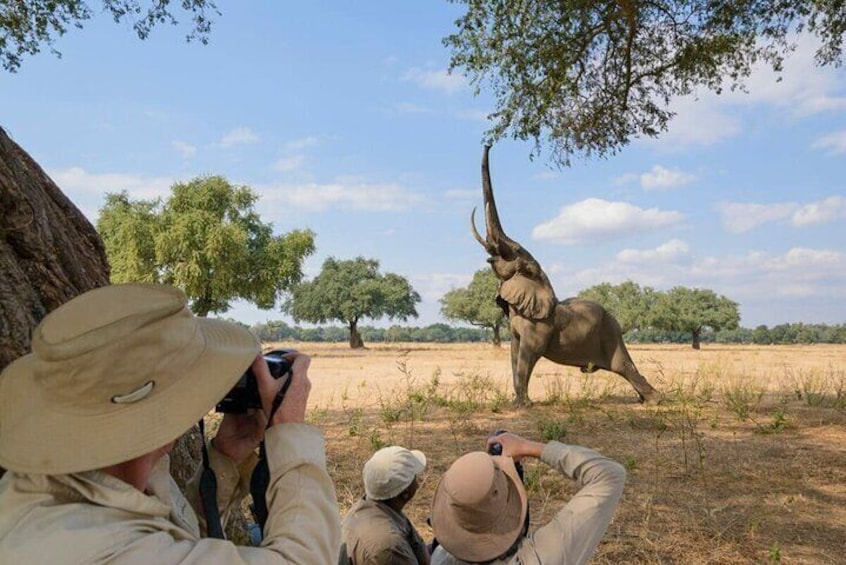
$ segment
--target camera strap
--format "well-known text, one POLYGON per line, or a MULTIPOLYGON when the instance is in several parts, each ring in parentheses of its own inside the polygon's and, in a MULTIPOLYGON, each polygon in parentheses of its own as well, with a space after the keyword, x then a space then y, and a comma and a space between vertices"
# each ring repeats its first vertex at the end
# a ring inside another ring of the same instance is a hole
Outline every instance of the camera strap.
MULTIPOLYGON (((250 492, 254 501, 250 507, 255 521, 263 531, 268 515, 266 496, 267 489, 269 485, 269 471, 265 443, 262 439, 259 448, 259 455, 258 462, 252 474, 250 482, 250 492)), ((274 415, 283 401, 293 379, 293 373, 291 373, 274 398, 268 420, 266 429, 270 427, 270 423, 274 415)))
POLYGON ((219 539, 225 539, 220 517, 219 509, 217 503, 217 484, 216 477, 210 466, 208 451, 206 444, 204 429, 204 421, 201 417, 198 424, 201 435, 203 469, 200 480, 199 487, 200 499, 202 503, 204 516, 206 520, 208 537, 219 539))

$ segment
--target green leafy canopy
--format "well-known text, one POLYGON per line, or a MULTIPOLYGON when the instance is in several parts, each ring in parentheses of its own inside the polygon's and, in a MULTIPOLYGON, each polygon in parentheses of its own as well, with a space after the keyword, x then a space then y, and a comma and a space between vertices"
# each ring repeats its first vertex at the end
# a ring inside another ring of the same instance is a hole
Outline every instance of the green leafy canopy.
POLYGON ((537 153, 543 140, 550 144, 552 161, 567 166, 574 155, 609 156, 638 136, 653 137, 664 131, 673 115, 668 106, 673 97, 690 94, 700 86, 718 93, 726 86, 739 89, 759 60, 780 72, 784 56, 794 49, 795 33, 811 32, 822 41, 815 58, 819 65, 841 65, 846 16, 843 0, 658 0, 647 2, 637 0, 451 0, 466 7, 466 12, 455 22, 458 31, 442 40, 451 50, 451 70, 459 70, 468 76, 477 93, 489 87, 496 99, 492 128, 486 134, 488 143, 506 136, 534 140, 537 153))
POLYGON ((97 224, 112 266, 112 282, 163 282, 182 288, 191 300, 194 312, 201 316, 227 311, 232 301, 238 299, 250 301, 265 310, 274 307, 283 294, 303 278, 302 262, 315 251, 314 234, 308 230, 296 230, 275 237, 271 224, 263 222, 253 208, 258 196, 246 186, 234 186, 221 176, 204 176, 171 186, 171 196, 165 201, 131 201, 125 192, 108 195, 97 224))
POLYGON ((80 0, 4 0, 0 5, 0 63, 8 72, 16 72, 20 67, 23 57, 39 53, 43 45, 47 45, 55 55, 62 56, 53 46, 55 38, 63 36, 70 27, 83 28, 83 22, 91 19, 97 11, 91 4, 96 4, 116 22, 128 21, 140 39, 146 39, 156 25, 166 23, 177 25, 176 13, 181 11, 192 19, 191 29, 186 39, 207 43, 213 16, 220 14, 213 0, 180 0, 176 3, 169 0, 155 0, 147 3, 142 0, 101 0, 97 3, 80 0))
POLYGON ((350 260, 340 260, 330 257, 324 261, 321 272, 312 280, 296 284, 283 308, 296 320, 314 323, 323 323, 334 320, 346 323, 354 332, 357 322, 363 318, 378 319, 383 318, 406 320, 410 317, 417 317, 416 304, 422 300, 404 277, 392 273, 380 274, 378 260, 360 257, 350 260))

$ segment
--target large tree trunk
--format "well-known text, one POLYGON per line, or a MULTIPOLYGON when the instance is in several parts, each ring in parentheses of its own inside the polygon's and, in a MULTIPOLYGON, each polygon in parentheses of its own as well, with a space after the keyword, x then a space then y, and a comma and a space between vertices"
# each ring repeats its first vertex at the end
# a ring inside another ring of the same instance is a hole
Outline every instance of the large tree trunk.
POLYGON ((692 331, 692 348, 696 350, 700 350, 700 339, 701 329, 697 329, 692 331))
POLYGON ((357 349, 364 348, 364 344, 360 334, 357 329, 357 320, 353 320, 349 322, 349 344, 352 349, 357 349))
POLYGON ((30 332, 47 313, 77 295, 91 289, 109 284, 109 269, 103 243, 93 226, 46 174, 37 163, 0 128, 0 228, 3 236, 0 242, 0 369, 30 350, 30 332))
MULTIPOLYGON (((46 314, 77 295, 92 289, 109 284, 109 268, 103 242, 93 226, 33 159, 0 128, 0 278, 0 370, 30 350, 32 330, 46 314)), ((198 460, 199 439, 187 433, 173 453, 172 462, 175 476, 182 479, 192 472, 198 460)))

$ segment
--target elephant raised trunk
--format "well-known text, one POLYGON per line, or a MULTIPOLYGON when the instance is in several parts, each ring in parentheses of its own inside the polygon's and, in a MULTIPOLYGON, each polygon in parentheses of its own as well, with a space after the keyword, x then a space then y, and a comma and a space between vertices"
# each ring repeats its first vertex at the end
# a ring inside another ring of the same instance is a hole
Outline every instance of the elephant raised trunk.
POLYGON ((488 260, 494 273, 501 282, 496 298, 497 303, 508 313, 512 336, 511 343, 512 373, 517 405, 528 403, 528 382, 535 364, 542 356, 558 364, 580 367, 588 373, 600 368, 615 372, 629 381, 636 390, 641 401, 656 402, 660 395, 638 372, 624 344, 620 326, 610 313, 597 303, 576 298, 571 298, 559 303, 548 277, 533 256, 518 243, 507 236, 501 225, 493 193, 488 160, 490 146, 485 146, 482 161, 482 183, 486 224, 486 237, 482 238, 475 226, 475 207, 471 215, 471 228, 474 236, 490 256, 488 260))
POLYGON ((512 240, 505 234, 500 221, 493 192, 489 168, 489 161, 488 157, 491 146, 486 145, 484 149, 481 168, 485 215, 486 238, 482 239, 475 226, 475 207, 471 215, 471 226, 474 236, 491 256, 500 256, 506 259, 513 259, 521 250, 520 244, 512 240))

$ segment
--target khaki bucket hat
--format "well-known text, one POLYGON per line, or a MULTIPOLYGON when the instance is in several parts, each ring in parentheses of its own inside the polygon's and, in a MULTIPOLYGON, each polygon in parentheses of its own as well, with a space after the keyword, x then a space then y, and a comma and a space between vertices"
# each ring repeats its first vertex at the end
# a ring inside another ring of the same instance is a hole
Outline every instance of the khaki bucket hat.
POLYGON ((431 523, 436 538, 451 555, 463 561, 474 562, 483 562, 492 560, 506 552, 521 534, 528 507, 527 495, 517 472, 512 457, 492 456, 482 451, 467 453, 455 461, 441 479, 436 489, 432 504, 431 523))
POLYGON ((164 446, 184 433, 229 391, 259 352, 258 341, 247 329, 228 322, 195 317, 188 308, 186 297, 179 289, 163 285, 131 284, 102 287, 82 294, 47 315, 33 332, 32 352, 14 361, 0 375, 0 466, 17 472, 59 474, 91 470, 126 461, 164 446))

